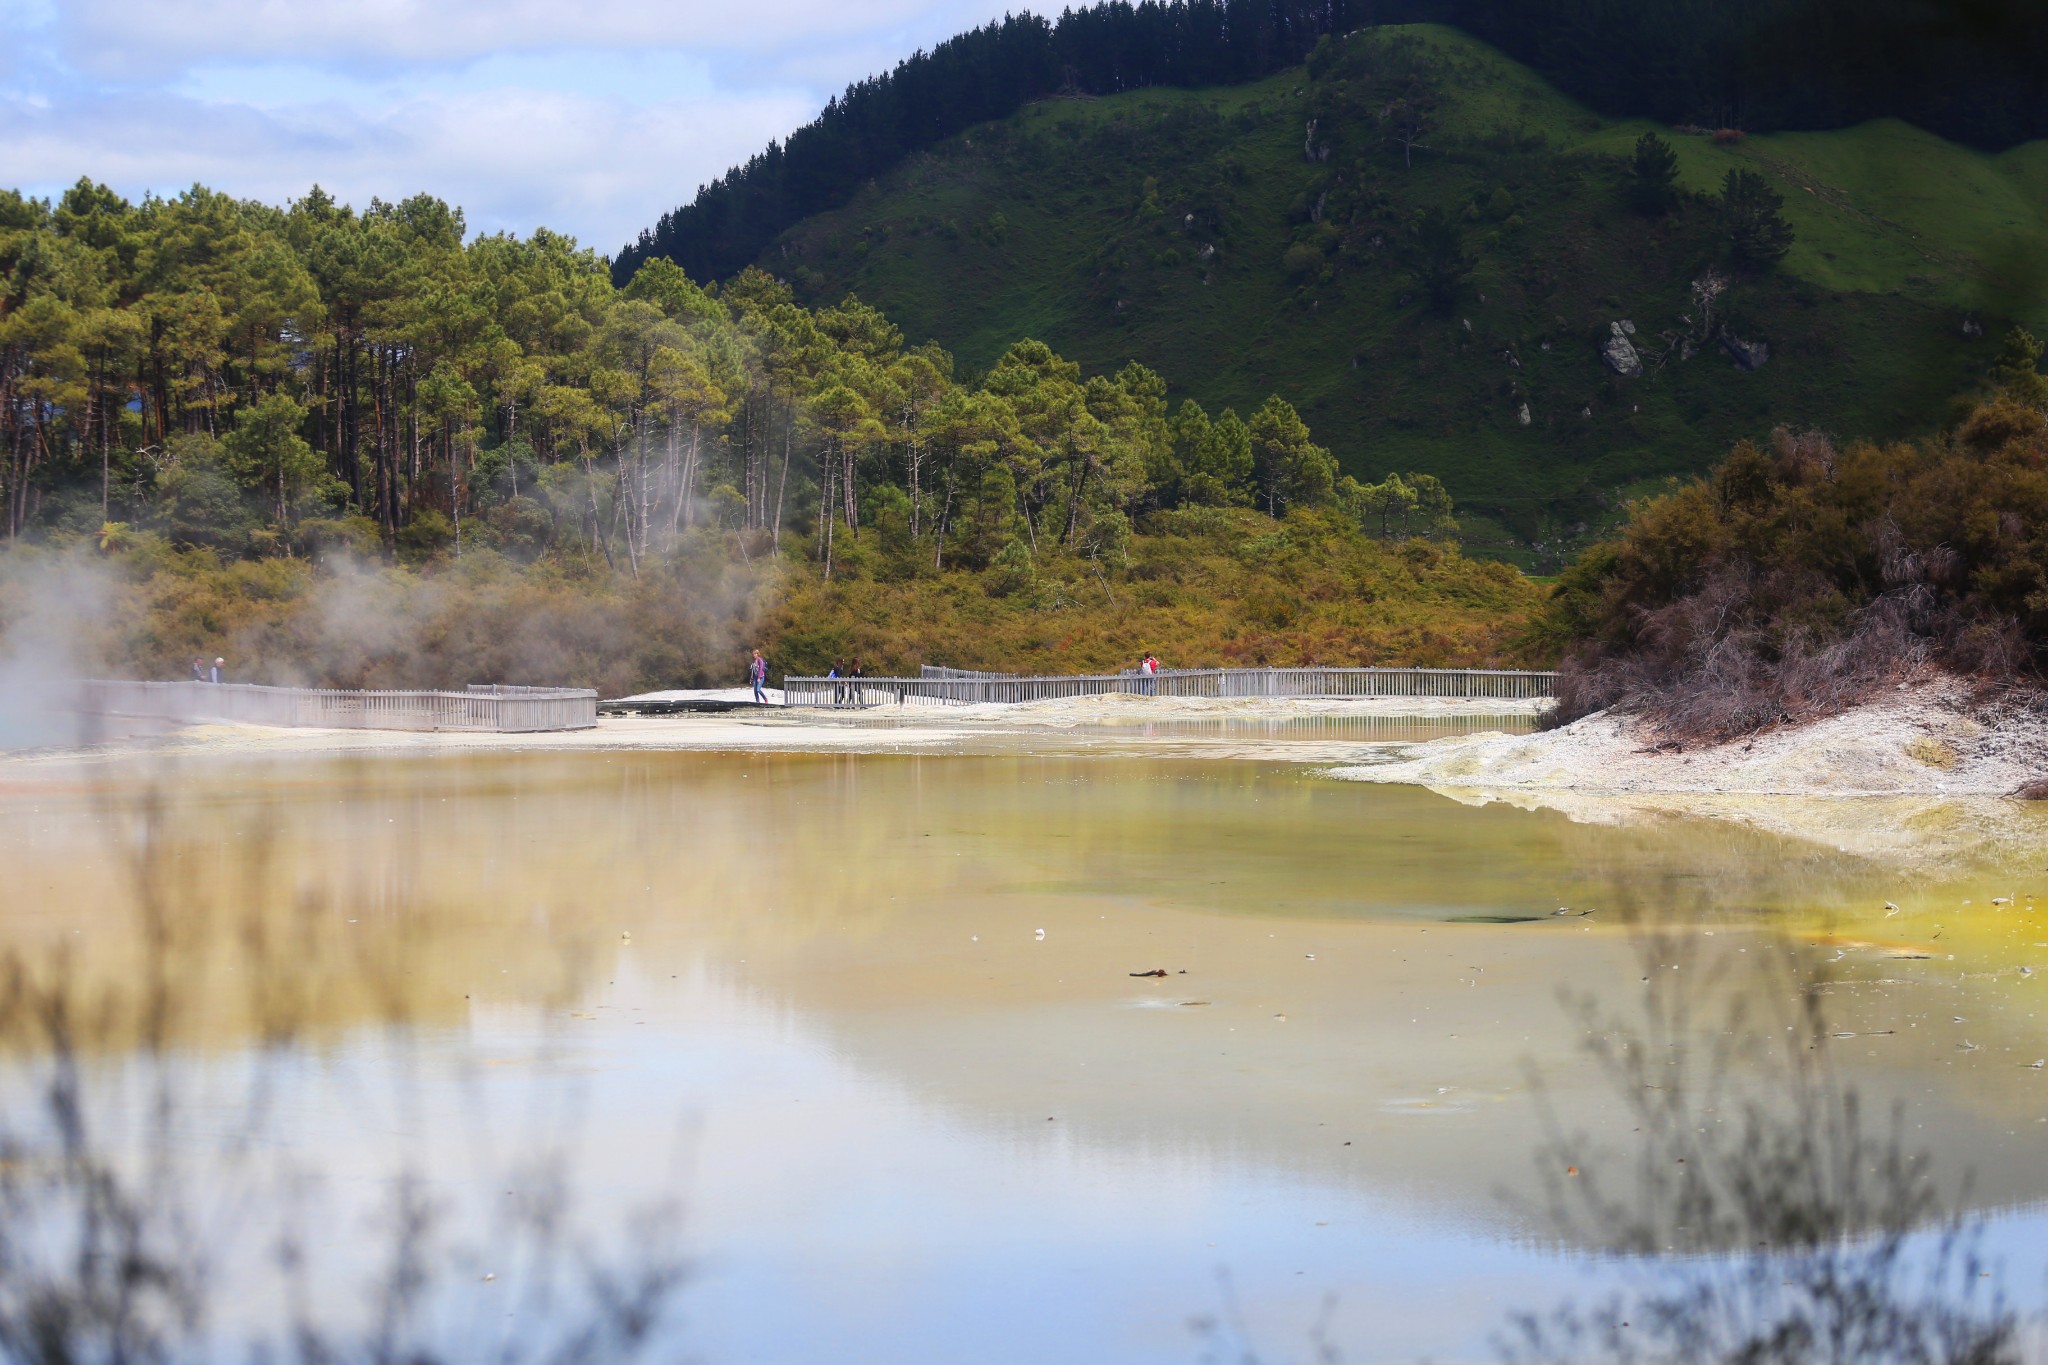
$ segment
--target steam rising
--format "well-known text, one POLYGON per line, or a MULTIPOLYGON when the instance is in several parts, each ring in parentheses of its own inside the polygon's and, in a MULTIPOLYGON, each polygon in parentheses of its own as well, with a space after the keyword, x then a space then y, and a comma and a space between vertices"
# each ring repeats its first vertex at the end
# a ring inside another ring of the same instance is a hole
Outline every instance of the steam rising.
POLYGON ((482 553, 432 576, 349 560, 328 564, 287 607, 237 627, 228 641, 238 680, 314 686, 395 688, 454 687, 484 682, 591 687, 608 696, 645 688, 741 680, 752 623, 771 580, 769 571, 712 557, 646 566, 638 579, 606 576, 586 579, 514 565, 495 555, 482 553))
POLYGON ((43 747, 79 741, 81 719, 76 710, 74 680, 100 670, 112 585, 103 568, 81 553, 16 553, 0 556, 0 750, 43 747))
POLYGON ((454 688, 489 682, 597 688, 605 696, 650 688, 741 682, 756 622, 778 579, 774 565, 732 563, 718 546, 695 555, 688 548, 665 562, 644 561, 638 578, 550 565, 522 567, 487 551, 427 573, 347 559, 250 561, 219 565, 185 562, 140 575, 133 564, 81 550, 23 548, 0 552, 0 749, 76 743, 81 737, 71 683, 83 677, 185 680, 192 658, 223 656, 229 682, 357 688, 454 688))

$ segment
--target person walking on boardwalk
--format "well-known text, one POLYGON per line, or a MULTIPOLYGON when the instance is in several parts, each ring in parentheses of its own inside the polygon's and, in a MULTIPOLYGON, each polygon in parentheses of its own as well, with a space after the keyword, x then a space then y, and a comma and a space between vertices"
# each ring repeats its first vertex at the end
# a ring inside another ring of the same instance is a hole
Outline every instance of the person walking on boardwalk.
POLYGON ((752 651, 752 657, 749 667, 749 675, 754 701, 760 704, 765 704, 767 700, 765 693, 765 683, 768 673, 768 666, 759 648, 752 651))
POLYGON ((208 678, 204 659, 200 656, 195 656, 191 665, 191 680, 198 682, 206 682, 208 678))
POLYGON ((859 681, 865 676, 860 661, 856 658, 851 663, 848 674, 850 681, 847 689, 849 700, 855 705, 862 705, 864 700, 859 681))
POLYGON ((844 683, 845 667, 842 661, 835 661, 828 671, 827 678, 833 681, 833 705, 838 706, 844 704, 846 697, 846 688, 844 683))
POLYGON ((210 672, 209 681, 214 684, 219 684, 224 681, 225 657, 215 657, 210 672))

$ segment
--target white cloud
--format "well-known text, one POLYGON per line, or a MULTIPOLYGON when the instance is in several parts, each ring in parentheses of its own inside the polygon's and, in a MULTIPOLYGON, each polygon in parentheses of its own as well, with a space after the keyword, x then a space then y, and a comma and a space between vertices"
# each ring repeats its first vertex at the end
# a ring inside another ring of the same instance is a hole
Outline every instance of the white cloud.
POLYGON ((128 77, 190 62, 235 59, 353 62, 449 63, 500 53, 646 49, 772 55, 795 48, 825 47, 847 39, 968 15, 982 17, 988 6, 947 0, 759 0, 740 5, 719 0, 586 0, 567 8, 557 0, 329 0, 66 0, 54 23, 68 61, 95 74, 128 77))
POLYGON ((197 181, 239 196, 283 203, 316 182, 349 203, 427 191, 463 208, 473 230, 527 232, 544 224, 609 253, 715 176, 807 121, 838 88, 1011 7, 999 0, 580 0, 308 0, 0 0, 0 184, 48 195, 87 175, 130 195, 175 192, 197 181))
POLYGON ((277 111, 156 94, 98 101, 85 108, 32 109, 12 101, 0 109, 0 180, 50 195, 85 174, 136 197, 146 190, 172 194, 195 182, 278 204, 302 195, 314 182, 360 208, 374 195, 390 200, 425 191, 462 207, 472 230, 528 232, 545 224, 609 254, 693 192, 701 180, 744 158, 810 114, 811 100, 798 94, 698 97, 641 106, 552 92, 510 88, 446 97, 423 95, 372 114, 344 106, 305 105, 277 111))

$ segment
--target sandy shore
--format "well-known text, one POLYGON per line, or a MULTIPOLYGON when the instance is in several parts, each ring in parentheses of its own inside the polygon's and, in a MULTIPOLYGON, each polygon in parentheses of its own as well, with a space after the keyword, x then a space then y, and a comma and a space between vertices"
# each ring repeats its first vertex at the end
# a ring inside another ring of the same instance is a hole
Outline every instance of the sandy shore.
POLYGON ((2003 796, 2048 774, 2048 715, 2023 711, 1975 715, 1957 687, 1932 683, 1830 719, 1716 746, 1676 750, 1634 721, 1601 713, 1555 731, 1525 735, 1485 735, 1433 744, 1401 762, 1347 769, 1339 775, 1357 780, 1419 783, 1432 786, 1610 794, 1713 794, 1743 796, 2003 796))
MULTIPOLYGON (((1144 727, 1226 722, 1282 724, 1315 718, 1439 719, 1449 717, 1531 717, 1543 703, 1422 699, 1207 700, 1106 695, 1023 704, 886 706, 844 711, 804 708, 638 717, 602 717, 593 729, 533 734, 426 732, 202 725, 86 746, 52 745, 0 756, 0 768, 158 756, 633 750, 812 752, 893 752, 970 746, 999 736, 1073 732, 1120 736, 1137 745, 1148 742, 1144 727)), ((1225 743, 1219 734, 1215 756, 1269 758, 1317 763, 1343 762, 1360 751, 1356 742, 1311 746, 1264 745, 1241 738, 1225 743)), ((648 694, 654 699, 740 700, 745 689, 711 692, 648 694)))
POLYGON ((2048 840, 2048 803, 2012 800, 2011 792, 2048 774, 2048 718, 2034 712, 1973 714, 1960 688, 1933 683, 1822 722, 1717 746, 1674 751, 1633 721, 1600 713, 1553 732, 1479 735, 1403 747, 1396 761, 1337 767, 1331 775, 1355 781, 1418 784, 1466 804, 1507 803, 1521 808, 1555 810, 1578 822, 1609 823, 1702 816, 1735 821, 1891 863, 1997 860, 2032 855, 2048 840))
MULTIPOLYGON (((786 713, 787 719, 855 718, 932 720, 939 723, 990 722, 1033 725, 1130 724, 1161 721, 1215 719, 1282 720, 1315 716, 1406 716, 1491 715, 1524 717, 1538 715, 1551 704, 1546 700, 1410 698, 1236 698, 1226 699, 1150 697, 1119 693, 1022 703, 953 704, 929 702, 864 707, 859 709, 795 708, 786 713)), ((683 689, 642 693, 616 700, 623 702, 751 702, 751 691, 743 688, 683 689)), ((783 693, 778 689, 766 689, 769 705, 780 707, 783 693)))
POLYGON ((220 724, 185 727, 160 737, 116 741, 79 748, 46 748, 0 758, 0 768, 96 760, 113 761, 142 756, 275 755, 301 754, 647 750, 742 750, 812 752, 883 751, 953 742, 963 737, 959 730, 941 725, 885 730, 844 725, 720 714, 621 719, 601 718, 597 726, 586 730, 525 734, 448 731, 437 732, 265 727, 220 724))
POLYGON ((953 706, 912 705, 877 707, 859 714, 882 718, 936 717, 948 722, 1028 724, 1038 726, 1129 725, 1151 722, 1210 720, 1277 721, 1314 717, 1419 717, 1478 716, 1533 717, 1549 706, 1547 701, 1392 698, 1239 699, 1151 698, 1127 694, 1102 695, 1025 703, 994 703, 953 706))

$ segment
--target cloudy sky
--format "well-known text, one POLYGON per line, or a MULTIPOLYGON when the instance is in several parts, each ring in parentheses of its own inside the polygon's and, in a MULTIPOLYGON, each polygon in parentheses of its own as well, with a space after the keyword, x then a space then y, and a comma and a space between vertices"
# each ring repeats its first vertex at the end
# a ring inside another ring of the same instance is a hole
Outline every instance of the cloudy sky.
POLYGON ((1024 4, 999 0, 162 0, 0 0, 0 185, 52 196, 84 174, 137 198, 146 190, 172 194, 197 180, 237 195, 284 203, 317 182, 351 204, 428 190, 464 208, 472 231, 559 229, 608 254, 728 166, 811 118, 829 95, 915 49, 1024 4))

